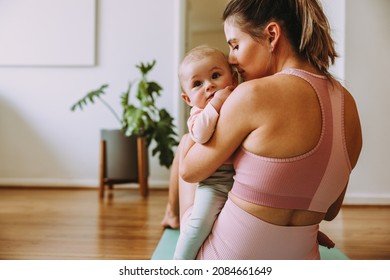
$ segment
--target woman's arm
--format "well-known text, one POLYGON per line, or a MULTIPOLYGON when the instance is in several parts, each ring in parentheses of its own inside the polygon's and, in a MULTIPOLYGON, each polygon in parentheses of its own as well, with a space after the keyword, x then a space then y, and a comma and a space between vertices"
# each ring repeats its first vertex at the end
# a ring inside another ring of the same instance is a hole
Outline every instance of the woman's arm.
MULTIPOLYGON (((344 88, 343 88, 345 99, 345 106, 344 110, 345 114, 344 116, 345 120, 345 131, 346 143, 352 170, 354 168, 358 160, 362 147, 362 134, 359 115, 357 109, 354 99, 350 93, 344 88)), ((348 181, 343 191, 338 198, 329 208, 324 219, 325 220, 330 221, 334 219, 338 214, 341 208, 344 199, 348 184, 348 181)))
POLYGON ((286 94, 274 94, 277 92, 282 92, 281 87, 291 88, 291 81, 295 82, 300 80, 282 75, 274 75, 272 76, 253 80, 242 83, 234 90, 226 100, 221 109, 215 132, 210 140, 205 145, 195 144, 188 140, 184 146, 179 169, 180 175, 186 182, 198 182, 208 177, 232 155, 241 144, 249 151, 256 154, 264 154, 272 156, 290 156, 290 144, 286 145, 286 142, 290 142, 290 138, 283 136, 281 125, 286 128, 285 121, 286 119, 285 108, 297 101, 286 98, 286 94), (287 139, 283 143, 282 139, 287 139), (285 149, 280 149, 281 145, 285 149), (278 137, 278 141, 274 140, 278 137))
POLYGON ((341 208, 347 188, 348 182, 347 184, 343 191, 338 198, 329 208, 324 218, 324 220, 328 221, 332 221, 338 214, 341 208))
POLYGON ((246 86, 239 86, 234 90, 221 108, 220 115, 215 131, 212 137, 207 143, 202 145, 193 142, 190 138, 184 143, 179 168, 180 175, 186 182, 197 182, 203 180, 209 176, 230 157, 243 141, 250 132, 252 128, 248 119, 250 115, 249 108, 244 109, 248 98, 241 98, 248 94, 246 86))

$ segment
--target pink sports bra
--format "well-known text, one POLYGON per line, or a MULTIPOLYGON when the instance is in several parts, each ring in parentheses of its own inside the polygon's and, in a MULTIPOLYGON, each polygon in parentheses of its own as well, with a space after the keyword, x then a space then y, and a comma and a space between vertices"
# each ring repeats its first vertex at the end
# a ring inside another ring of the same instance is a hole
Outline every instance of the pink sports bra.
POLYGON ((240 147, 234 156, 235 180, 232 190, 233 194, 242 199, 253 203, 270 207, 289 209, 297 209, 308 210, 325 213, 333 202, 339 197, 348 182, 351 171, 351 166, 346 148, 344 130, 344 96, 340 84, 333 84, 324 76, 317 75, 297 69, 287 69, 277 74, 288 74, 297 76, 307 81, 314 89, 318 97, 321 109, 322 119, 322 127, 320 139, 315 148, 308 152, 299 156, 291 158, 268 158, 254 154, 240 147))

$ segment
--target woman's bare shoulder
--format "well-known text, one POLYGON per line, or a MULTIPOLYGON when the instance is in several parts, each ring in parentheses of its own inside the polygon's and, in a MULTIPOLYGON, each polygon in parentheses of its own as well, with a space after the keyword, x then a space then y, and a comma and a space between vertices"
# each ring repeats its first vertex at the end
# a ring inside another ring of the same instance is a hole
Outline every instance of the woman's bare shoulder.
POLYGON ((308 95, 302 94, 305 90, 312 90, 303 80, 291 75, 273 75, 266 77, 247 81, 242 83, 233 91, 234 101, 232 100, 237 106, 245 106, 248 110, 252 109, 256 111, 263 110, 269 114, 272 112, 276 113, 291 102, 297 103, 300 97, 304 97, 308 95))
POLYGON ((238 99, 234 102, 238 101, 240 103, 245 102, 250 104, 246 105, 254 104, 252 103, 256 101, 261 101, 262 105, 267 99, 269 97, 274 93, 277 88, 280 88, 281 80, 273 76, 267 77, 252 80, 243 82, 244 83, 239 84, 233 92, 233 95, 238 99))
POLYGON ((251 80, 240 83, 237 87, 237 89, 241 90, 260 89, 265 89, 271 86, 273 86, 280 82, 282 80, 286 78, 281 75, 273 75, 265 77, 251 80))

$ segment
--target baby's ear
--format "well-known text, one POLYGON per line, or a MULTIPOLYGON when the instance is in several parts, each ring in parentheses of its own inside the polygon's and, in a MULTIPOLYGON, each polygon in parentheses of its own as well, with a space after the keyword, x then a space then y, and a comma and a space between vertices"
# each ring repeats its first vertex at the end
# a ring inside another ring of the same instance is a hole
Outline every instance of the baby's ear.
POLYGON ((187 94, 183 92, 181 94, 182 99, 190 106, 192 106, 191 101, 187 94))

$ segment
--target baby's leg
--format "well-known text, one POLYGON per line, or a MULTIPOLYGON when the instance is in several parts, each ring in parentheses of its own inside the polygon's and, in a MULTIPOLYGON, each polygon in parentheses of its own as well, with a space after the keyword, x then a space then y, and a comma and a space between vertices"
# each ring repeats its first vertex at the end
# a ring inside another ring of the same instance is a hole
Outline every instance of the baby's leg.
POLYGON ((216 219, 227 199, 227 194, 231 186, 225 187, 226 186, 202 185, 197 187, 194 201, 193 208, 189 210, 192 213, 186 213, 186 217, 189 215, 187 219, 182 221, 180 232, 180 236, 178 240, 174 256, 174 259, 189 260, 194 260, 200 248, 204 241, 210 233, 216 219))
POLYGON ((188 211, 188 209, 192 207, 194 203, 195 197, 196 187, 197 189, 196 184, 192 183, 189 183, 183 180, 179 177, 179 204, 180 222, 180 226, 182 226, 183 219, 183 215, 188 211))

